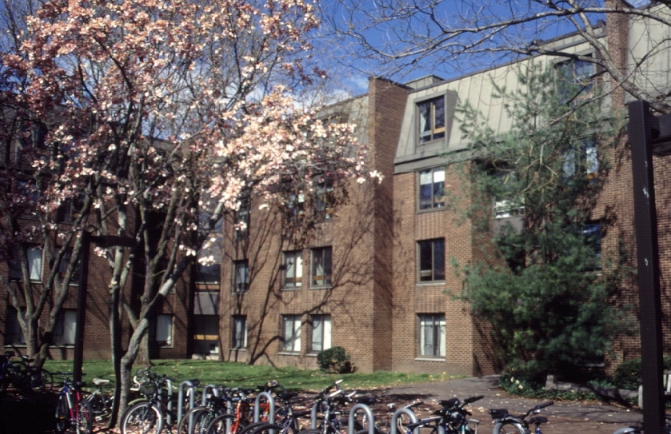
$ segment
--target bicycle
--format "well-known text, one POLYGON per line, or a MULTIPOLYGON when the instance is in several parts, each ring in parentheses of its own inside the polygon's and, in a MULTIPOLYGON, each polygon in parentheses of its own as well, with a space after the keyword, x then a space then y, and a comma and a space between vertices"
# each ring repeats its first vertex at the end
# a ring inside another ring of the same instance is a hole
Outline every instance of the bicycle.
MULTIPOLYGON (((342 405, 354 402, 353 396, 357 392, 351 392, 346 394, 340 386, 343 380, 340 379, 321 391, 315 399, 315 406, 322 414, 322 421, 319 427, 302 431, 298 434, 340 434, 344 432, 344 429, 349 423, 348 417, 341 417, 346 415, 349 416, 349 413, 341 409, 342 405), (337 390, 332 392, 333 388, 337 390)), ((354 431, 357 432, 363 428, 361 424, 355 421, 354 431)))
POLYGON ((302 430, 298 419, 309 415, 311 411, 306 411, 296 412, 291 402, 292 398, 296 397, 299 394, 295 392, 289 392, 285 389, 276 395, 278 400, 284 401, 284 405, 280 407, 276 413, 274 422, 259 422, 251 425, 244 429, 240 434, 263 434, 271 432, 275 434, 297 434, 302 430))
POLYGON ((92 381, 96 388, 93 392, 86 394, 84 400, 89 403, 95 421, 98 422, 108 419, 111 415, 112 408, 114 400, 114 395, 106 393, 101 389, 112 381, 106 379, 94 378, 92 381))
POLYGON ((540 426, 548 421, 547 417, 539 416, 535 416, 527 420, 528 416, 537 414, 544 410, 545 408, 554 404, 553 402, 547 402, 537 405, 530 409, 525 414, 519 415, 512 415, 505 409, 490 409, 489 412, 495 424, 492 434, 531 434, 530 424, 535 426, 534 431, 535 434, 542 434, 540 426))
POLYGON ((18 364, 11 360, 16 354, 12 351, 6 351, 4 355, 0 356, 0 391, 5 392, 11 383, 15 388, 25 392, 33 391, 37 392, 46 391, 51 391, 53 387, 53 375, 43 368, 29 365, 35 360, 23 355, 19 357, 18 364))
MULTIPOLYGON (((155 373, 149 368, 138 370, 133 380, 145 398, 132 401, 122 415, 120 426, 121 434, 133 434, 140 433, 145 434, 151 432, 158 434, 165 428, 169 430, 177 421, 177 405, 186 405, 177 401, 177 397, 172 394, 172 380, 166 376, 155 373)), ((198 386, 199 380, 192 380, 193 386, 198 386)))
POLYGON ((93 416, 89 403, 83 400, 81 388, 85 386, 85 382, 73 383, 71 379, 73 372, 59 372, 55 374, 63 376, 63 386, 60 392, 55 412, 56 424, 56 432, 63 433, 74 427, 77 434, 88 434, 92 433, 93 427, 93 416))
MULTIPOLYGON (((253 423, 253 410, 254 400, 250 395, 255 389, 241 389, 236 388, 229 389, 228 404, 234 413, 224 414, 215 417, 207 426, 205 432, 208 434, 241 434, 247 427, 253 423)), ((269 407, 266 402, 262 408, 266 414, 269 407)))

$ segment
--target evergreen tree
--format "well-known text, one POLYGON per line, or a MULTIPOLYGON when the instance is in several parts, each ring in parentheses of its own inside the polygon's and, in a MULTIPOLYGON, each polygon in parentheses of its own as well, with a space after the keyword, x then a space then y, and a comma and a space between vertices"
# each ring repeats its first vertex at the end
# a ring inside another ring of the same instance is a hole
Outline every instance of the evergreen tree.
POLYGON ((511 92, 496 86, 496 97, 502 99, 507 116, 511 119, 512 129, 497 135, 474 109, 468 105, 462 106, 463 129, 469 140, 473 159, 463 166, 477 200, 468 211, 476 231, 482 238, 482 260, 460 269, 465 282, 463 296, 470 301, 475 316, 490 323, 504 362, 526 367, 540 374, 567 366, 593 361, 606 353, 614 335, 621 331, 621 313, 611 300, 623 280, 622 258, 601 253, 601 240, 610 227, 607 217, 595 222, 594 210, 606 180, 611 154, 622 124, 594 97, 598 89, 575 80, 562 80, 556 70, 545 70, 532 66, 524 73, 520 73, 518 90, 511 92), (518 225, 509 224, 516 215, 518 225), (497 216, 492 220, 491 206, 497 216))

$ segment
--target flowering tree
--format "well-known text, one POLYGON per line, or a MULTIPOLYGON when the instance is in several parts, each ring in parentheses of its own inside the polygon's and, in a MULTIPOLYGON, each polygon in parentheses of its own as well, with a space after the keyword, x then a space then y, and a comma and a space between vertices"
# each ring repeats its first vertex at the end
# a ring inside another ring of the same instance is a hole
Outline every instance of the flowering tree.
MULTIPOLYGON (((351 125, 320 122, 314 110, 300 109, 289 92, 309 84, 311 76, 324 73, 306 68, 302 53, 310 48, 305 38, 319 24, 311 5, 301 0, 219 0, 204 2, 193 0, 129 0, 121 2, 102 0, 49 0, 28 23, 32 34, 18 53, 4 56, 5 68, 25 79, 26 88, 12 94, 44 131, 43 138, 32 147, 29 194, 19 201, 18 194, 28 188, 14 188, 6 200, 26 207, 39 216, 38 222, 19 219, 25 210, 3 210, 5 220, 16 223, 5 228, 22 236, 7 236, 15 246, 31 240, 73 247, 64 280, 73 274, 83 232, 131 237, 138 243, 126 257, 120 248, 98 249, 112 267, 110 317, 115 360, 120 375, 121 407, 125 407, 131 369, 148 330, 151 314, 195 258, 195 252, 210 241, 204 236, 224 214, 237 211, 244 196, 265 207, 289 207, 288 194, 299 190, 308 197, 315 193, 317 183, 327 182, 338 187, 343 179, 365 178, 365 151, 353 138, 351 125), (135 260, 141 255, 144 279, 140 310, 121 304, 120 290, 126 283, 135 260), (126 353, 121 355, 119 317, 122 307, 134 328, 126 353), (52 216, 66 203, 77 204, 72 226, 57 225, 52 216), (211 213, 206 222, 197 217, 204 208, 211 213)), ((55 308, 67 293, 44 288, 43 295, 57 294, 55 308)), ((62 260, 55 256, 46 260, 57 265, 62 260)), ((65 256, 66 249, 46 248, 65 256)), ((344 195, 343 189, 336 188, 334 196, 344 195)))

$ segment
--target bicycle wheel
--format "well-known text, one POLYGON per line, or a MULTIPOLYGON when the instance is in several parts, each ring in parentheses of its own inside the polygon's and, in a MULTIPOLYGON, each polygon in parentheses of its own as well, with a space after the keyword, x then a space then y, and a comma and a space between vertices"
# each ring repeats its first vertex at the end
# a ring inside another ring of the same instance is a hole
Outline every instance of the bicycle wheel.
POLYGON ((505 422, 501 423, 497 423, 494 427, 492 434, 525 434, 524 428, 520 425, 513 422, 505 422))
POLYGON ((93 430, 93 416, 91 408, 88 402, 79 402, 78 413, 76 419, 76 430, 77 434, 91 434, 93 430))
POLYGON ((238 434, 244 429, 238 429, 236 433, 233 428, 235 424, 235 415, 226 414, 215 417, 206 428, 205 433, 207 434, 238 434))
POLYGON ((68 406, 66 397, 62 394, 59 398, 56 408, 55 414, 56 424, 56 432, 60 433, 64 432, 69 428, 70 424, 70 414, 68 406))
POLYGON ((271 434, 271 430, 275 434, 296 434, 299 432, 294 428, 293 423, 288 423, 283 425, 267 423, 259 427, 258 427, 251 432, 251 434, 271 434))
POLYGON ((53 386, 53 378, 51 374, 47 371, 42 369, 35 369, 28 374, 28 383, 30 388, 34 391, 51 391, 53 386))
POLYGON ((163 414, 159 408, 151 403, 146 402, 139 402, 127 408, 122 417, 121 424, 121 434, 145 434, 152 433, 159 434, 163 428, 164 420, 163 414))
POLYGON ((208 426, 219 414, 209 407, 204 407, 196 407, 186 412, 179 423, 177 431, 178 434, 201 434, 205 433, 208 426), (189 428, 189 423, 192 426, 189 428))

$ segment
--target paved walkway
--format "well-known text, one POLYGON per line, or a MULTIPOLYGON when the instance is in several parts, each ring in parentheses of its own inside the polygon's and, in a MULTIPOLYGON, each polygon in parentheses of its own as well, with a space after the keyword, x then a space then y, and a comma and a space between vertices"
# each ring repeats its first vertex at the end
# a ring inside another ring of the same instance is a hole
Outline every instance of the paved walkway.
MULTIPOLYGON (((383 394, 400 403, 419 399, 430 405, 441 399, 456 397, 461 399, 478 395, 485 395, 483 399, 472 404, 468 407, 475 418, 481 421, 479 432, 485 434, 491 432, 491 419, 486 410, 493 408, 506 408, 512 413, 523 413, 542 401, 510 396, 498 387, 498 376, 486 376, 396 387, 385 390, 383 394)), ((643 415, 638 411, 598 402, 582 403, 570 401, 560 401, 549 407, 541 414, 549 418, 549 424, 541 427, 544 434, 554 434, 574 432, 585 434, 609 434, 622 427, 640 423, 643 415)))

